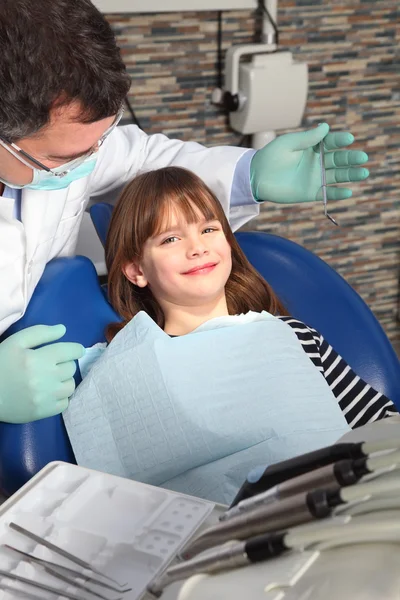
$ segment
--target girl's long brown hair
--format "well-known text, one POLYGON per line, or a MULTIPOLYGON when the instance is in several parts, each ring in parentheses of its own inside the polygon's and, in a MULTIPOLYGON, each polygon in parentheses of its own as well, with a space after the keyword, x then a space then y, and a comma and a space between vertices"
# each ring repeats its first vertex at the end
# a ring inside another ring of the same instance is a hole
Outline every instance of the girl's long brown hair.
POLYGON ((269 285, 249 262, 235 238, 219 201, 199 177, 190 171, 179 167, 168 167, 144 173, 138 176, 125 187, 113 211, 106 243, 106 262, 108 270, 108 290, 110 302, 115 310, 122 318, 122 322, 109 325, 106 334, 109 342, 139 311, 145 311, 162 329, 164 325, 164 315, 149 286, 140 288, 131 283, 124 274, 123 269, 129 262, 141 260, 145 242, 151 237, 159 234, 172 209, 177 206, 188 223, 198 222, 198 210, 206 220, 219 220, 232 252, 232 270, 227 282, 225 289, 229 314, 245 313, 251 310, 259 312, 265 310, 273 314, 285 314, 285 308, 269 285))

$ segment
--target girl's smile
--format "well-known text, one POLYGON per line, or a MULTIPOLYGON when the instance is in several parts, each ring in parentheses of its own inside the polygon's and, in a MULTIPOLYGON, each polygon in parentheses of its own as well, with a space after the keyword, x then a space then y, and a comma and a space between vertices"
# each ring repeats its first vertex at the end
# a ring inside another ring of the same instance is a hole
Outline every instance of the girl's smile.
POLYGON ((214 270, 218 263, 212 262, 201 265, 197 266, 196 266, 189 270, 189 271, 182 273, 185 275, 205 275, 209 273, 214 270))

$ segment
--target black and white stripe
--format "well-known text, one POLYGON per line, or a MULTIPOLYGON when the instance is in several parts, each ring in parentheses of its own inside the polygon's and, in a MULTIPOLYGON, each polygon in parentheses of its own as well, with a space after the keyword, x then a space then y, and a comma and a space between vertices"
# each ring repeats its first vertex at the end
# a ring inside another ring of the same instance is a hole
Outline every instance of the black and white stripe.
POLYGON ((296 334, 304 350, 313 363, 324 376, 339 404, 351 429, 397 413, 397 409, 387 397, 375 390, 368 384, 358 377, 345 361, 328 343, 318 331, 291 317, 278 317, 289 325, 296 334))

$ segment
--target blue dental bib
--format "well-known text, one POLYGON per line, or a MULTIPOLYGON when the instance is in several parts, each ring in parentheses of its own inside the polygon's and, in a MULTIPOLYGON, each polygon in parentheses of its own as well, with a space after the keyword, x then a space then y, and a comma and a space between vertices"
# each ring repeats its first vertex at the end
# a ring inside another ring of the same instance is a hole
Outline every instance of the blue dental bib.
POLYGON ((78 464, 84 466, 223 503, 230 503, 250 469, 260 464, 267 465, 333 443, 349 430, 345 417, 323 376, 311 362, 289 325, 267 313, 250 313, 253 318, 227 317, 213 319, 186 336, 171 338, 142 311, 119 333, 101 355, 76 391, 63 417, 78 464))

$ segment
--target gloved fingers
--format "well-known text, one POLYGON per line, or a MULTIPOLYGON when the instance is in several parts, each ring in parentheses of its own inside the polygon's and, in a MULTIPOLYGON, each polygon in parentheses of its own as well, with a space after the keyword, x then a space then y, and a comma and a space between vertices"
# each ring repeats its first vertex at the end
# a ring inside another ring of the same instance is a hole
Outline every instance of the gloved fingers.
POLYGON ((304 150, 316 146, 329 133, 329 125, 326 123, 322 123, 315 128, 308 131, 285 134, 276 139, 286 144, 287 148, 293 151, 300 150, 304 150))
POLYGON ((336 168, 361 165, 368 161, 368 155, 362 151, 345 150, 343 151, 336 151, 328 152, 324 154, 324 161, 326 169, 336 168))
POLYGON ((352 182, 358 182, 363 180, 367 178, 369 174, 368 168, 361 167, 352 167, 348 168, 342 168, 330 169, 326 171, 326 181, 328 185, 337 183, 352 182))
POLYGON ((76 362, 74 361, 68 361, 70 362, 66 362, 58 364, 56 368, 57 368, 58 375, 59 381, 64 382, 72 378, 73 378, 74 375, 76 371, 76 362))
POLYGON ((75 389, 75 382, 73 378, 71 378, 58 385, 57 392, 53 398, 50 406, 48 402, 39 408, 37 419, 41 418, 45 418, 59 414, 65 410, 68 406, 68 399, 73 393, 75 389))
POLYGON ((333 132, 335 133, 330 133, 325 137, 324 142, 324 148, 326 151, 333 150, 347 146, 354 142, 354 136, 349 132, 333 132))
POLYGON ((75 382, 73 378, 71 378, 59 385, 58 392, 56 400, 59 402, 63 399, 68 398, 74 393, 75 389, 75 382))
POLYGON ((352 195, 352 190, 348 188, 345 188, 328 186, 326 189, 327 189, 327 199, 331 201, 339 200, 343 200, 351 197, 352 195))
POLYGON ((68 398, 63 398, 58 400, 50 407, 47 405, 37 412, 33 420, 38 420, 54 416, 59 414, 65 411, 68 407, 68 398))
POLYGON ((16 343, 20 348, 29 349, 35 348, 41 345, 53 342, 61 338, 67 330, 63 324, 53 326, 39 325, 26 328, 10 336, 6 341, 8 343, 16 343))
POLYGON ((57 402, 56 407, 57 412, 54 414, 59 414, 63 412, 68 408, 69 402, 68 398, 65 398, 57 402))
POLYGON ((83 356, 85 352, 85 348, 81 344, 72 342, 62 342, 43 347, 36 351, 47 360, 51 360, 53 364, 58 364, 75 360, 77 360, 83 356))

